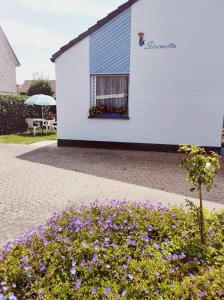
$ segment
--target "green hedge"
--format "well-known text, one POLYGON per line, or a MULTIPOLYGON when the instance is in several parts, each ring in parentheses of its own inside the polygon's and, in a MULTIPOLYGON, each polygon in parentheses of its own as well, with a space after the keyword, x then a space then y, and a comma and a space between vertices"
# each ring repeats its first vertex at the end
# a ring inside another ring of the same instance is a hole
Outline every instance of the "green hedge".
MULTIPOLYGON (((24 105, 24 102, 27 98, 27 96, 14 95, 8 94, 0 94, 0 135, 16 133, 22 133, 27 130, 27 126, 24 119, 29 117, 32 118, 36 118, 41 117, 41 107, 29 107, 24 105)), ((55 109, 53 107, 53 113, 55 113, 55 109)))
POLYGON ((0 134, 7 134, 19 132, 23 132, 24 131, 26 127, 25 128, 24 107, 24 102, 26 98, 25 96, 20 96, 4 94, 0 94, 0 134))

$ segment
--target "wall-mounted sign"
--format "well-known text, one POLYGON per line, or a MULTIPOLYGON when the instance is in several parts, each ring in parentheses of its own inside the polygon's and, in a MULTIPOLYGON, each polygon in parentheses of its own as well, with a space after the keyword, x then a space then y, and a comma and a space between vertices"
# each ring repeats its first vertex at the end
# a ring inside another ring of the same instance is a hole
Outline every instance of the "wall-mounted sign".
POLYGON ((143 32, 139 32, 141 33, 138 33, 139 39, 139 46, 141 47, 145 47, 143 48, 147 50, 160 49, 173 49, 177 47, 177 46, 174 42, 159 44, 154 41, 145 41, 144 36, 145 34, 143 32))

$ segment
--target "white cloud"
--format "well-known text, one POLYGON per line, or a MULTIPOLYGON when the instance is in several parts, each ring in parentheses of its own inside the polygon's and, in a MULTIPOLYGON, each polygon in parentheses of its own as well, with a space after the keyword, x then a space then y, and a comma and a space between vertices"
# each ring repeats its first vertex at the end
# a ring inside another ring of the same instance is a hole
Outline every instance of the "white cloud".
POLYGON ((12 45, 23 45, 32 46, 40 48, 50 48, 56 50, 68 41, 68 38, 57 34, 52 31, 48 28, 38 26, 38 27, 30 24, 26 24, 18 21, 6 20, 1 20, 1 24, 9 40, 12 41, 12 45))
POLYGON ((113 10, 116 3, 122 2, 118 0, 116 1, 111 1, 105 0, 107 1, 97 0, 18 0, 20 4, 27 7, 39 12, 44 13, 59 14, 57 15, 68 14, 76 14, 97 17, 101 17, 113 10))

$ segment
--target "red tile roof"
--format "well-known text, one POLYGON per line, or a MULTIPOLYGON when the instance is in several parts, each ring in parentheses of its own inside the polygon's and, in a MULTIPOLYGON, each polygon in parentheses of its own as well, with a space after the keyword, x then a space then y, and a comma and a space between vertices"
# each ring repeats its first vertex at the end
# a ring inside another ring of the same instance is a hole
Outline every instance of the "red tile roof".
POLYGON ((81 41, 88 36, 96 31, 121 13, 130 7, 136 2, 139 0, 130 0, 128 1, 109 14, 104 18, 97 22, 94 26, 90 27, 87 31, 84 32, 74 39, 67 44, 60 48, 60 50, 56 52, 56 53, 52 55, 51 61, 55 63, 56 59, 73 46, 81 41))

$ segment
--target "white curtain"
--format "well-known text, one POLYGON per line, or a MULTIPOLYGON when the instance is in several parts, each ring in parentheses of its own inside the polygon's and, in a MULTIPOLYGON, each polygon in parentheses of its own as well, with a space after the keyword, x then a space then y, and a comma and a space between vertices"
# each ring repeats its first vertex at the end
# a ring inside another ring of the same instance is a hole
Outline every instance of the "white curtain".
POLYGON ((112 105, 112 106, 117 108, 127 106, 128 96, 128 76, 97 76, 96 79, 96 105, 101 104, 112 105))

